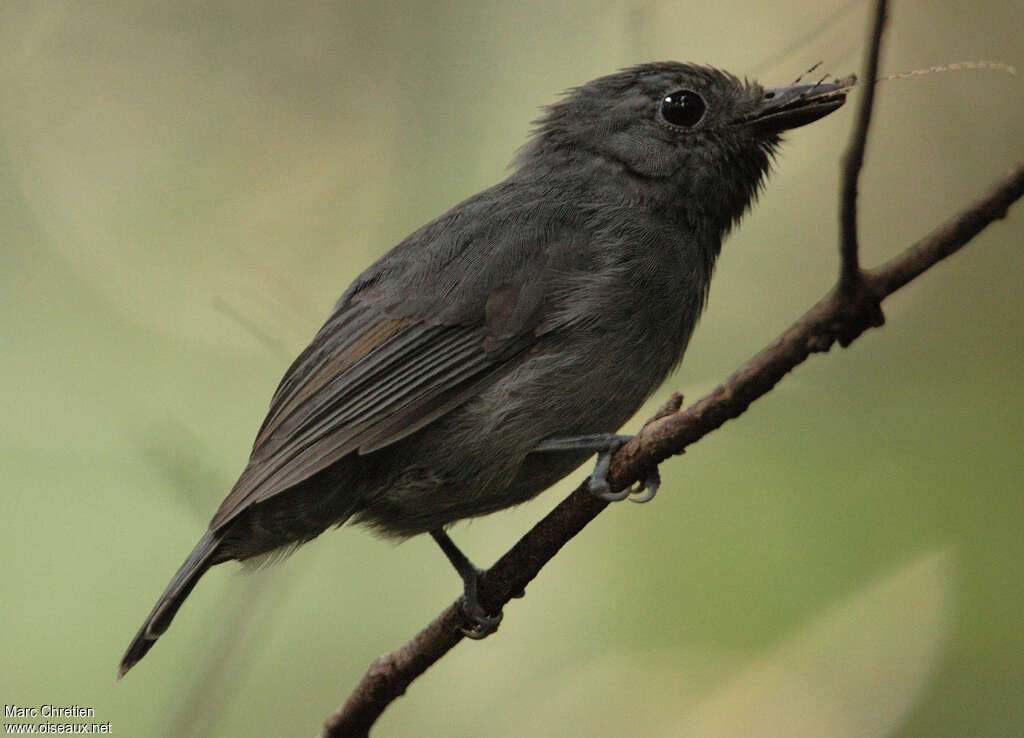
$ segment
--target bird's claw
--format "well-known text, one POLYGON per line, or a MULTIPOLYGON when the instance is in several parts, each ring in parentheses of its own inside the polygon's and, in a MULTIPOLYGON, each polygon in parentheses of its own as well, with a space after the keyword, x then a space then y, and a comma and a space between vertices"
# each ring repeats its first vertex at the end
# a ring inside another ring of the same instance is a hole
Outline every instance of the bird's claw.
POLYGON ((616 502, 627 498, 631 493, 629 488, 626 488, 617 492, 611 492, 607 482, 604 482, 604 490, 594 494, 599 498, 607 502, 616 502))
POLYGON ((589 491, 596 497, 606 502, 616 502, 632 496, 633 501, 640 503, 648 502, 654 498, 660 486, 661 480, 656 466, 650 470, 642 483, 613 493, 607 480, 612 456, 634 436, 607 434, 595 434, 587 436, 554 437, 543 440, 535 448, 536 452, 596 450, 597 458, 589 482, 589 491))
POLYGON ((630 494, 628 489, 612 493, 607 479, 611 458, 624 444, 626 440, 616 439, 603 450, 599 452, 589 482, 589 489, 593 495, 607 502, 614 502, 624 499, 630 494))
POLYGON ((589 487, 592 494, 602 500, 609 502, 616 502, 628 498, 637 503, 645 503, 654 499, 660 487, 661 481, 660 474, 656 466, 647 475, 643 482, 616 492, 612 492, 607 479, 611 458, 624 444, 626 440, 618 440, 607 448, 599 453, 589 482, 589 487))
POLYGON ((635 491, 630 490, 631 495, 630 500, 636 503, 647 503, 654 499, 660 487, 661 483, 660 473, 657 467, 654 467, 647 475, 642 485, 637 487, 635 491))
POLYGON ((487 615, 480 604, 476 603, 470 607, 463 598, 463 614, 468 621, 472 623, 471 627, 459 627, 462 634, 468 638, 475 640, 482 640, 496 631, 503 618, 503 612, 493 616, 487 615))

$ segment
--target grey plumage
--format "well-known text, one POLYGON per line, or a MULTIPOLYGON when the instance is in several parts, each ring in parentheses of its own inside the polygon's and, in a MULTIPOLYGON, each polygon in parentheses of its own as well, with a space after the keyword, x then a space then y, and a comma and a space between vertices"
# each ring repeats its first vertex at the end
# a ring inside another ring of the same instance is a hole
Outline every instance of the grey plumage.
POLYGON ((581 464, 588 452, 533 453, 542 439, 613 432, 632 415, 680 361, 703 306, 722 238, 744 213, 761 185, 782 130, 809 122, 839 107, 845 92, 833 84, 768 91, 711 68, 669 62, 642 65, 587 83, 548 108, 510 176, 419 229, 370 267, 345 292, 308 348, 291 365, 275 394, 245 470, 213 518, 209 530, 172 582, 123 658, 121 675, 143 656, 207 567, 232 559, 246 559, 312 539, 328 527, 352 520, 397 538, 414 535, 528 500, 581 464))

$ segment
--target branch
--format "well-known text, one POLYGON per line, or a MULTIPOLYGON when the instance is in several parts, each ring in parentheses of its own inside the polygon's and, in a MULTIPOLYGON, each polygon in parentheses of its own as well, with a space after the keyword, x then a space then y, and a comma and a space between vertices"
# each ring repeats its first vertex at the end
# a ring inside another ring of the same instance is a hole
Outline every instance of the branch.
MULTIPOLYGON (((853 183, 843 193, 853 201, 853 231, 850 246, 843 240, 843 274, 837 286, 776 340, 761 351, 712 392, 684 410, 679 410, 683 399, 677 393, 641 431, 614 455, 607 479, 613 492, 645 477, 646 471, 744 412, 753 401, 770 391, 784 376, 814 353, 828 351, 836 340, 845 346, 870 327, 881 325, 881 301, 965 245, 993 221, 1004 217, 1009 207, 1024 195, 1024 160, 1019 163, 979 199, 891 261, 874 270, 863 272, 858 265, 855 226, 856 181, 862 161, 871 104, 869 99, 862 106, 856 133, 846 158, 844 176, 853 183)), ((404 694, 410 683, 464 638, 459 629, 466 625, 459 598, 407 644, 375 660, 341 709, 326 721, 321 738, 367 735, 372 725, 394 699, 404 694)), ((518 596, 553 556, 609 504, 591 495, 586 481, 541 520, 483 575, 479 583, 479 600, 488 612, 497 612, 512 598, 518 596)), ((875 61, 868 64, 867 80, 874 80, 885 4, 879 0, 871 53, 875 61)))
POLYGON ((858 181, 863 164, 874 99, 882 36, 886 20, 887 0, 877 0, 872 21, 870 44, 865 60, 863 73, 864 89, 857 112, 849 146, 843 158, 843 167, 841 179, 840 212, 840 277, 839 286, 841 290, 856 291, 862 278, 858 256, 857 211, 858 181))
MULTIPOLYGON (((784 376, 813 353, 828 351, 832 344, 851 331, 861 332, 870 326, 871 312, 835 288, 768 347, 762 350, 708 395, 681 411, 669 413, 649 423, 613 457, 608 479, 613 492, 641 479, 647 469, 677 453, 746 410, 752 402, 770 391, 784 376)), ((422 631, 402 647, 375 660, 343 707, 326 722, 322 738, 364 735, 390 702, 404 693, 409 684, 463 638, 458 628, 465 625, 460 599, 455 601, 422 631)), ((1024 161, 1020 162, 975 202, 885 265, 863 274, 866 293, 883 300, 968 243, 989 224, 1005 216, 1009 206, 1024 195, 1024 161)), ((496 612, 524 588, 550 559, 609 504, 592 496, 585 482, 515 544, 480 580, 480 601, 489 612, 496 612)))

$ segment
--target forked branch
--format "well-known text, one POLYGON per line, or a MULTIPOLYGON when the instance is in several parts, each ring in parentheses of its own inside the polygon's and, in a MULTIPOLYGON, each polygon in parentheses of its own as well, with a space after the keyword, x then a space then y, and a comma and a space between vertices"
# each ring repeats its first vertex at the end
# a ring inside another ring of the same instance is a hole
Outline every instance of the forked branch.
MULTIPOLYGON (((1024 161, 1020 162, 973 203, 887 263, 874 270, 862 271, 857 256, 856 217, 856 186, 865 151, 886 3, 880 0, 875 4, 871 41, 865 68, 865 87, 852 140, 844 161, 841 203, 841 275, 836 287, 770 345, 762 350, 713 391, 683 410, 677 393, 642 430, 614 456, 607 479, 615 492, 643 478, 646 471, 744 412, 753 401, 770 391, 785 375, 814 353, 827 351, 836 340, 845 346, 868 328, 882 324, 880 304, 887 297, 965 245, 993 221, 1004 217, 1009 207, 1024 195, 1024 161)), ((367 735, 371 726, 393 700, 404 693, 412 681, 464 638, 459 627, 465 625, 460 603, 457 599, 408 643, 374 661, 343 707, 326 721, 322 738, 367 735)), ((494 613, 523 590, 553 556, 609 504, 592 496, 584 482, 514 545, 482 576, 479 593, 481 604, 494 613)))

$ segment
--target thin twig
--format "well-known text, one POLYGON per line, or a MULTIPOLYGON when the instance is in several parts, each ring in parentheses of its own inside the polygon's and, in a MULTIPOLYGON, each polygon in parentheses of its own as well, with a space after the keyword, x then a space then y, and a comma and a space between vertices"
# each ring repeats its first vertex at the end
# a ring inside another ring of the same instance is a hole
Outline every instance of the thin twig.
POLYGON ((1024 162, 1020 162, 1012 168, 980 198, 974 204, 940 226, 897 257, 866 274, 867 278, 873 290, 883 295, 891 294, 915 279, 933 265, 951 255, 981 232, 991 222, 1004 218, 1009 207, 1024 194, 1024 162))
POLYGON ((852 293, 860 286, 861 276, 858 251, 857 216, 858 179, 863 164, 874 99, 882 36, 885 26, 887 6, 886 0, 876 0, 872 22, 869 48, 866 53, 863 74, 863 88, 848 149, 843 158, 840 201, 840 289, 852 293))

